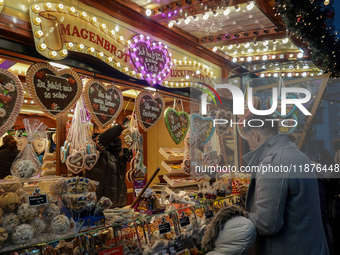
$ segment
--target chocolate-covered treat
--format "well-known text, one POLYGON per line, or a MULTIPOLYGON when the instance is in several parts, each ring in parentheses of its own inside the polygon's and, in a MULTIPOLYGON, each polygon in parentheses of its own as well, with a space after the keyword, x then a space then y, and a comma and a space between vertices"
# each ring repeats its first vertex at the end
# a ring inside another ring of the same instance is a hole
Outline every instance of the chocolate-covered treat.
POLYGON ((43 220, 46 222, 51 222, 51 220, 55 217, 60 214, 60 210, 59 207, 54 204, 49 205, 47 208, 46 208, 43 210, 41 215, 43 220))
POLYGON ((2 244, 8 237, 8 233, 7 233, 6 229, 0 227, 0 248, 2 248, 2 244))
POLYGON ((37 217, 38 218, 35 218, 31 224, 32 228, 33 227, 35 234, 38 234, 43 232, 46 228, 46 223, 41 219, 37 217))
POLYGON ((1 227, 5 229, 8 233, 12 233, 12 232, 16 226, 17 227, 20 223, 20 221, 17 215, 13 213, 7 213, 6 215, 5 213, 4 219, 1 225, 1 227))
POLYGON ((54 217, 51 223, 51 226, 54 233, 59 234, 60 234, 64 233, 70 229, 70 222, 67 216, 63 215, 59 215, 55 217, 54 217))
POLYGON ((14 243, 19 244, 24 244, 29 243, 32 239, 34 235, 34 230, 31 225, 26 224, 22 224, 22 225, 17 226, 13 231, 11 239, 14 243))
POLYGON ((38 215, 38 211, 36 207, 35 206, 31 206, 28 204, 23 204, 19 206, 17 210, 17 214, 21 223, 28 223, 34 220, 38 215))
MULTIPOLYGON (((13 192, 17 191, 17 190, 22 188, 22 186, 23 186, 21 182, 12 182, 14 183, 7 184, 3 184, 2 187, 3 188, 5 192, 13 192)), ((9 180, 14 179, 13 176, 9 175, 5 177, 4 180, 9 180)))
POLYGON ((19 200, 18 196, 14 193, 13 192, 9 192, 0 195, 0 208, 6 212, 13 212, 19 205, 19 200))

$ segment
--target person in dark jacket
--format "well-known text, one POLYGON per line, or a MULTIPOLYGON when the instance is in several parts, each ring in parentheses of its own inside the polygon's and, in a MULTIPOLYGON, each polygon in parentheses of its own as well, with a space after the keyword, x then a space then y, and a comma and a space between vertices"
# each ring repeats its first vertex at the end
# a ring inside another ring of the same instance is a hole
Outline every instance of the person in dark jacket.
POLYGON ((100 153, 99 159, 94 167, 90 170, 85 170, 85 177, 99 182, 96 193, 98 201, 103 196, 108 197, 113 203, 112 207, 118 207, 125 206, 127 199, 127 187, 125 182, 126 170, 126 163, 128 160, 123 150, 121 141, 119 137, 124 129, 124 124, 128 123, 130 116, 124 119, 123 124, 117 124, 107 130, 99 128, 98 126, 94 126, 94 134, 93 138, 100 153))
POLYGON ((0 179, 4 179, 6 176, 11 175, 10 169, 13 162, 19 153, 20 152, 18 149, 17 145, 17 141, 10 135, 6 135, 3 139, 3 144, 0 148, 0 163, 1 161, 0 168, 0 179))

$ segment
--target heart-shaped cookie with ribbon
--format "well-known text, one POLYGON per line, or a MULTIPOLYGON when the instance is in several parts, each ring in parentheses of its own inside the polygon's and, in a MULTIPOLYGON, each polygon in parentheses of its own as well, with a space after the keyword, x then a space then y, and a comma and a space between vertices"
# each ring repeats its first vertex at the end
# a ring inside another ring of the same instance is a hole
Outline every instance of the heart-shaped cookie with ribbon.
POLYGON ((164 113, 164 118, 165 124, 170 135, 176 144, 179 144, 185 138, 187 131, 188 133, 190 121, 189 116, 186 112, 182 111, 178 112, 172 108, 167 108, 164 113))
POLYGON ((141 34, 137 34, 132 37, 131 42, 130 49, 130 58, 136 69, 145 76, 145 78, 148 83, 153 85, 161 80, 165 78, 170 71, 171 59, 167 47, 160 42, 154 41, 147 37, 141 34))
POLYGON ((215 128, 213 125, 213 119, 209 117, 205 118, 204 118, 199 115, 195 114, 193 117, 192 122, 193 120, 193 131, 198 137, 201 143, 201 145, 205 145, 211 138, 215 130, 215 128))
POLYGON ((87 81, 85 85, 83 94, 86 107, 95 123, 102 128, 112 124, 122 110, 124 101, 123 96, 120 90, 113 85, 107 86, 97 80, 92 79, 87 81))
POLYGON ((75 152, 75 153, 68 156, 67 155, 66 161, 66 165, 69 170, 76 174, 80 172, 83 168, 84 154, 83 152, 75 152))
POLYGON ((98 159, 98 155, 95 153, 93 154, 88 154, 84 156, 83 160, 84 168, 88 170, 91 170, 94 166, 96 163, 98 159))
POLYGON ((22 85, 20 81, 17 76, 6 70, 0 68, 0 128, 0 137, 8 131, 14 124, 20 112, 23 103, 24 97, 24 93, 22 85))
POLYGON ((220 136, 225 135, 230 127, 231 123, 231 121, 233 118, 232 112, 224 110, 225 109, 220 109, 217 113, 215 117, 215 119, 227 120, 228 122, 225 124, 220 124, 216 125, 216 131, 218 136, 220 136))
POLYGON ((138 122, 141 127, 144 131, 146 131, 151 127, 156 124, 162 115, 163 114, 164 106, 165 105, 164 100, 162 96, 158 94, 153 95, 149 92, 145 91, 142 91, 138 96, 136 100, 136 114, 138 122))
POLYGON ((58 70, 49 64, 47 63, 37 63, 32 65, 31 65, 27 72, 26 80, 31 97, 41 110, 49 117, 54 119, 68 112, 75 104, 81 95, 82 91, 82 81, 76 72, 71 69, 66 69, 58 70))
POLYGON ((17 142, 18 150, 20 150, 20 151, 28 144, 28 140, 27 137, 14 137, 14 138, 17 142))
POLYGON ((135 142, 135 138, 133 134, 130 129, 126 129, 122 132, 121 136, 126 147, 130 149, 133 145, 135 142))
POLYGON ((43 153, 45 151, 46 143, 46 138, 41 138, 39 137, 35 139, 32 144, 36 152, 39 154, 43 153))

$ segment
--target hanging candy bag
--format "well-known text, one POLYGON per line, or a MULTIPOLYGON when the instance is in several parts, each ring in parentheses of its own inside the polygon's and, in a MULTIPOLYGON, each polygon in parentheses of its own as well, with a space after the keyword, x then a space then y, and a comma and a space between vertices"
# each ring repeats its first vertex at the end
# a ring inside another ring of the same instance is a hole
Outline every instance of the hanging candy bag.
POLYGON ((41 139, 46 138, 46 133, 45 131, 47 127, 44 123, 36 119, 24 119, 23 121, 27 134, 28 143, 27 144, 18 155, 12 164, 11 169, 11 175, 19 179, 29 179, 33 177, 37 177, 41 176, 42 168, 41 164, 36 154, 32 145, 35 139, 39 138, 41 139))

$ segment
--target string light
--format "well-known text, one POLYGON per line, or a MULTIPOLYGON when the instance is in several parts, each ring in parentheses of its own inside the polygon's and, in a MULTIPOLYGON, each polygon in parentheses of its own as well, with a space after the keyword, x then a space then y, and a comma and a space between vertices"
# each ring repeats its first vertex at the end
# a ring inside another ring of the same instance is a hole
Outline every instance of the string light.
POLYGON ((225 16, 229 15, 230 11, 230 9, 228 8, 226 8, 223 13, 225 16))
POLYGON ((248 7, 246 7, 248 11, 252 10, 254 8, 254 4, 255 3, 251 2, 246 6, 248 7))
POLYGON ((233 6, 235 7, 235 11, 238 12, 241 10, 241 7, 238 5, 233 6))

